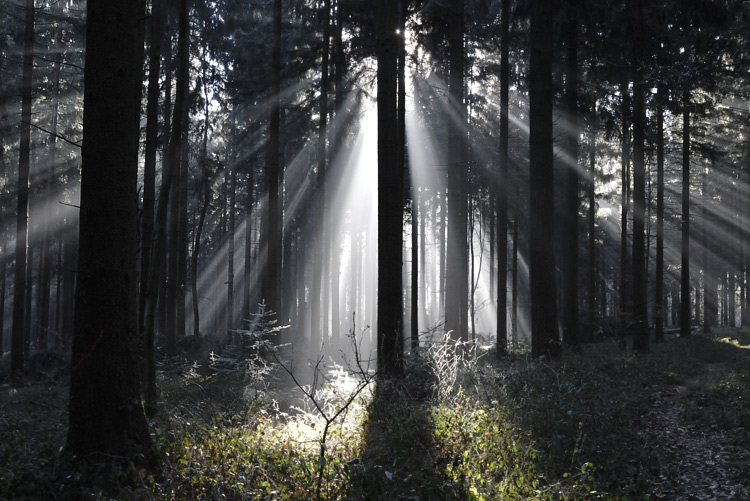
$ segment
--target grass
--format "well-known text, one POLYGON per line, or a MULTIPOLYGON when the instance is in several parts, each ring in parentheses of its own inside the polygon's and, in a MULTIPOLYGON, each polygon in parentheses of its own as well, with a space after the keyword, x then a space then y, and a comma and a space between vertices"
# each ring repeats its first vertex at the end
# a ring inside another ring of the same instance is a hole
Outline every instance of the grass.
MULTIPOLYGON (((105 482, 93 472, 75 471, 63 454, 67 389, 63 384, 0 390, 0 499, 104 499, 108 496, 123 499, 477 499, 632 499, 657 498, 662 475, 675 471, 683 453, 670 447, 654 448, 655 409, 679 409, 679 415, 668 414, 676 426, 719 431, 739 447, 750 449, 750 330, 723 330, 706 337, 674 338, 652 347, 651 354, 636 356, 608 342, 586 346, 581 354, 565 353, 560 361, 532 360, 527 353, 516 353, 497 363, 491 353, 458 357, 462 350, 448 343, 408 356, 406 377, 369 386, 332 425, 323 448, 319 442, 324 422, 308 400, 282 380, 278 369, 224 370, 201 371, 190 365, 161 373, 162 406, 160 416, 152 425, 161 468, 160 472, 122 471, 119 478, 105 482)), ((349 374, 334 371, 327 386, 312 394, 319 404, 334 409, 344 400, 349 374)), ((732 481, 747 489, 750 481, 747 474, 732 481)))

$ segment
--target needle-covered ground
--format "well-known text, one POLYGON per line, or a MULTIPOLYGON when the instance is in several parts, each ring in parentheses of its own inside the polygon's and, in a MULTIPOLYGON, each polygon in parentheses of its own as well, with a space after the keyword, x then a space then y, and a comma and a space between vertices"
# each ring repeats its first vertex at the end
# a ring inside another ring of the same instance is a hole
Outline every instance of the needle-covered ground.
POLYGON ((581 353, 565 353, 561 361, 532 360, 526 353, 516 353, 497 363, 490 352, 476 354, 450 343, 421 349, 407 358, 405 378, 360 386, 362 368, 351 372, 322 360, 316 387, 296 388, 276 362, 247 362, 241 353, 228 354, 201 367, 188 363, 173 363, 161 373, 162 400, 159 417, 151 424, 161 471, 149 472, 125 467, 113 478, 102 478, 97 470, 76 470, 64 452, 67 388, 63 382, 34 383, 18 389, 0 388, 0 499, 389 499, 749 499, 750 491, 750 330, 723 330, 710 337, 670 338, 642 356, 619 350, 614 340, 586 346, 581 353))

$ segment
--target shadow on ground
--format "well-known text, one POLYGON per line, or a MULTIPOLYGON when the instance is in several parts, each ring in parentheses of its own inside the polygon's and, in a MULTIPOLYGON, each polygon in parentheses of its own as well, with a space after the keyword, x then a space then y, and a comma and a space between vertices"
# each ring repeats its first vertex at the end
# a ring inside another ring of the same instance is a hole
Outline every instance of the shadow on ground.
POLYGON ((361 455, 351 466, 351 481, 348 500, 429 500, 454 498, 441 473, 439 453, 436 448, 429 390, 424 381, 416 383, 408 379, 381 380, 376 388, 365 427, 361 455))

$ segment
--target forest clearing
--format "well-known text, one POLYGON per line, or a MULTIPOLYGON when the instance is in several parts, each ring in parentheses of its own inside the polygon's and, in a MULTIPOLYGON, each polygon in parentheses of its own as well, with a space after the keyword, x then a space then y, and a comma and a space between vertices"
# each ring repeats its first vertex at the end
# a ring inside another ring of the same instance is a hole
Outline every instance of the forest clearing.
MULTIPOLYGON (((208 372, 189 362, 171 363, 159 374, 164 396, 158 419, 149 423, 159 463, 153 473, 126 468, 108 484, 95 471, 73 472, 61 451, 65 442, 67 386, 61 381, 41 380, 18 389, 1 388, 0 410, 0 499, 105 499, 113 496, 118 499, 427 499, 747 499, 750 492, 750 331, 725 329, 710 337, 669 338, 645 355, 620 350, 614 340, 585 346, 581 353, 564 352, 560 361, 530 359, 528 352, 518 352, 499 362, 487 352, 461 361, 448 343, 406 357, 407 377, 368 386, 332 425, 322 457, 320 443, 324 420, 301 391, 283 380, 284 371, 271 361, 260 378, 248 363, 210 362, 208 372)), ((358 374, 332 371, 315 396, 327 412, 341 406, 358 374)))

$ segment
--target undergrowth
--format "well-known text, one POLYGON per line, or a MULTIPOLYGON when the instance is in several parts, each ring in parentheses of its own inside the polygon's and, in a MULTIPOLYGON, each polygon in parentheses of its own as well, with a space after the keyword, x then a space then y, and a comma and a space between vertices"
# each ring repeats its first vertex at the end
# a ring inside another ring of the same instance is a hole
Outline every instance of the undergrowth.
MULTIPOLYGON (((364 376, 361 369, 321 363, 321 379, 315 387, 292 385, 279 365, 253 351, 235 350, 211 358, 205 368, 191 363, 171 364, 159 374, 162 402, 158 419, 151 423, 160 470, 154 473, 122 471, 119 499, 334 499, 338 500, 423 499, 640 499, 647 498, 659 469, 675 460, 667 450, 654 454, 643 431, 649 410, 658 405, 664 388, 685 388, 683 419, 692 426, 731 428, 746 446, 750 445, 750 370, 746 353, 750 331, 734 330, 653 344, 650 355, 637 356, 607 342, 585 347, 581 354, 565 353, 560 361, 534 360, 522 351, 495 362, 493 354, 450 341, 424 345, 405 358, 405 377, 360 386, 364 376)), ((66 387, 2 388, 0 404, 0 499, 106 499, 93 475, 70 470, 64 459, 66 387)))

